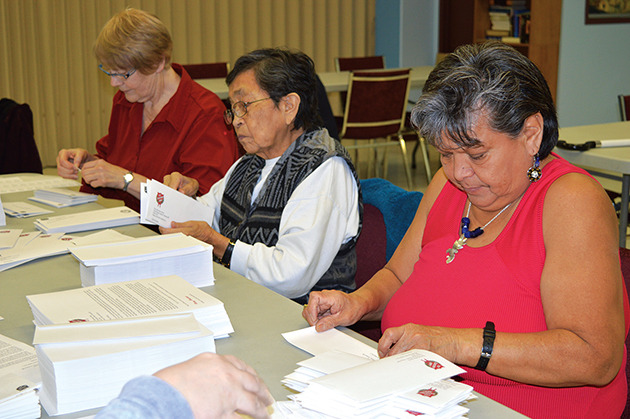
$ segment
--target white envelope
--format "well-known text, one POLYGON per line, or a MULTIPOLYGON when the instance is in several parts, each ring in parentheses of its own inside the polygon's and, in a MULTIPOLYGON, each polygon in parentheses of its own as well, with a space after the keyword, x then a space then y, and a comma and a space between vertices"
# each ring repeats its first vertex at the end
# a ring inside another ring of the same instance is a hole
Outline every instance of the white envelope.
POLYGON ((142 194, 140 198, 146 201, 141 203, 141 212, 146 211, 140 216, 144 220, 156 224, 162 227, 171 228, 171 221, 182 222, 194 220, 212 223, 212 215, 208 208, 202 203, 196 200, 155 180, 150 180, 147 182, 146 195, 142 194))

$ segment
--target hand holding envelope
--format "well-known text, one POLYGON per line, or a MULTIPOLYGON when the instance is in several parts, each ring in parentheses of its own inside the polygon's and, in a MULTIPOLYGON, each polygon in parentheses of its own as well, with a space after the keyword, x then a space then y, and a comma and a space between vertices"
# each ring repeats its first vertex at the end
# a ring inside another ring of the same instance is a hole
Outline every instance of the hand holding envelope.
POLYGON ((150 180, 141 186, 141 223, 158 225, 165 228, 171 228, 171 222, 182 222, 194 220, 201 221, 205 221, 210 225, 212 215, 206 206, 200 202, 155 180, 150 180))

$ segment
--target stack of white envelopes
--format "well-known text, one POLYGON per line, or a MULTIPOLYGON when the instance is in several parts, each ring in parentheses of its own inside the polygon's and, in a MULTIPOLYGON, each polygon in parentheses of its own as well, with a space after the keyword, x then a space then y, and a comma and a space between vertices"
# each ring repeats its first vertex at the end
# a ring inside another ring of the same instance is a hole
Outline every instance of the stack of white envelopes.
POLYGON ((288 397, 298 403, 300 407, 320 417, 351 418, 381 418, 385 417, 400 418, 419 416, 433 418, 459 418, 470 410, 460 404, 472 396, 473 387, 448 379, 466 371, 436 354, 425 350, 414 349, 403 353, 374 361, 351 354, 340 352, 328 352, 299 363, 300 367, 283 381, 288 387, 301 392, 288 397))
POLYGON ((97 199, 97 195, 72 190, 63 188, 52 188, 48 189, 40 189, 34 191, 34 196, 29 198, 31 200, 49 205, 58 208, 78 205, 96 201, 97 199))
POLYGON ((190 314, 174 315, 99 322, 92 322, 36 327, 33 342, 35 346, 42 376, 41 403, 49 415, 65 414, 103 406, 118 395, 126 382, 140 375, 149 375, 165 367, 182 362, 204 352, 216 352, 212 332, 205 328, 190 314))
POLYGON ((80 273, 82 285, 87 286, 169 275, 178 275, 197 287, 213 285, 214 281, 212 254, 213 250, 212 246, 192 237, 179 233, 175 234, 145 237, 119 243, 73 247, 68 249, 80 263, 80 273))
POLYGON ((121 319, 183 313, 192 313, 199 322, 214 333, 215 338, 225 338, 234 331, 223 303, 216 298, 195 287, 180 277, 172 275, 168 276, 87 287, 63 291, 26 296, 33 314, 36 325, 66 324, 76 322, 86 322, 121 319))
POLYGON ((41 411, 36 383, 29 382, 19 375, 15 374, 0 375, 0 418, 5 419, 22 419, 39 418, 41 415, 41 411))
POLYGON ((49 233, 61 232, 66 233, 85 231, 98 229, 110 228, 127 225, 138 224, 140 219, 140 214, 127 207, 123 206, 69 214, 37 219, 34 223, 35 227, 42 232, 49 233))

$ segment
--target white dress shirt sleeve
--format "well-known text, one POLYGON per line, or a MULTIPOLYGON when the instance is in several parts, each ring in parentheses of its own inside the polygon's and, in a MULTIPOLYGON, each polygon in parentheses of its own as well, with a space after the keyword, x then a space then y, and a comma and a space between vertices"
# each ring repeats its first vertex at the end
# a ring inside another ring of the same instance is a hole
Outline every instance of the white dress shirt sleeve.
POLYGON ((341 245, 356 235, 359 223, 359 199, 357 185, 346 162, 341 157, 333 157, 324 162, 295 189, 282 213, 279 229, 279 238, 275 246, 267 246, 261 243, 250 245, 240 241, 236 241, 231 260, 231 269, 236 272, 289 298, 296 298, 308 293, 330 266, 341 245))

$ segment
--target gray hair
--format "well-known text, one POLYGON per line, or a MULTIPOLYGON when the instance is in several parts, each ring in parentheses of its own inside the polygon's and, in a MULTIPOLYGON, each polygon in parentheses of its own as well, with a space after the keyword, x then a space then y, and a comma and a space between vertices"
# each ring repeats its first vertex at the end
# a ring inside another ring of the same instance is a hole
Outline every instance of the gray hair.
POLYGON ((515 138, 519 135, 527 118, 539 112, 544 119, 543 137, 539 150, 539 155, 542 160, 552 151, 558 140, 558 125, 556 111, 549 88, 540 70, 527 58, 510 46, 499 42, 490 41, 482 44, 464 45, 459 47, 436 66, 430 75, 424 87, 422 95, 412 111, 411 120, 421 135, 431 144, 439 148, 442 144, 443 138, 448 138, 460 147, 468 148, 478 145, 481 141, 474 134, 472 127, 479 116, 484 115, 492 129, 515 138))

